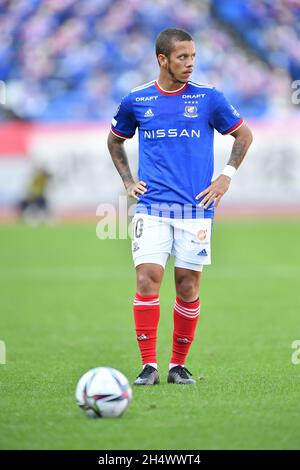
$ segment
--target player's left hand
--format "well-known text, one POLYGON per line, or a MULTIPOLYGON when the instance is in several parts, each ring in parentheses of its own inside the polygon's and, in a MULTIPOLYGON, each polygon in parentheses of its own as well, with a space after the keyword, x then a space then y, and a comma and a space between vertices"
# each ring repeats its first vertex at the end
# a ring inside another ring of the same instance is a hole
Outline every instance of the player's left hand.
POLYGON ((220 175, 216 180, 212 182, 210 186, 209 186, 195 197, 198 201, 201 197, 205 196, 199 205, 201 207, 208 208, 213 201, 215 202, 214 205, 215 209, 217 207, 222 196, 226 193, 230 186, 231 178, 225 175, 220 175))

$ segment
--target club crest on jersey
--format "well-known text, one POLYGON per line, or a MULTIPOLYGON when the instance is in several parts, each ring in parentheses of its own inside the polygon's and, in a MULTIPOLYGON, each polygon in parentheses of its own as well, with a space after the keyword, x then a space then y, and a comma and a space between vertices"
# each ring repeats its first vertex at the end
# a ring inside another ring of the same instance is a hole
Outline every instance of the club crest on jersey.
POLYGON ((187 105, 189 106, 185 106, 184 116, 190 118, 194 118, 198 116, 197 110, 197 106, 193 106, 187 105))

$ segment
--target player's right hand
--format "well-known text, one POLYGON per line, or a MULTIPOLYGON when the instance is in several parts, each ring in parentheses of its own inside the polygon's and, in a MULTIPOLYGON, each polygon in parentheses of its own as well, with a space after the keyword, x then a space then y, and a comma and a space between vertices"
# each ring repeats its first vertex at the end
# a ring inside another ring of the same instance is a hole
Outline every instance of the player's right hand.
POLYGON ((148 184, 143 181, 137 181, 139 182, 134 182, 129 185, 126 189, 129 196, 137 200, 139 200, 138 194, 143 194, 147 192, 146 185, 148 184))

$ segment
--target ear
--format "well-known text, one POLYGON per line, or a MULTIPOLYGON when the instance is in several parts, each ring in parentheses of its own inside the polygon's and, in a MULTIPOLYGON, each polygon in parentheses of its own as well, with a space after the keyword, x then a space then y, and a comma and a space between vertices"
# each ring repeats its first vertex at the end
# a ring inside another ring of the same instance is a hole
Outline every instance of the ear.
POLYGON ((161 67, 162 67, 166 66, 168 61, 167 57, 163 54, 158 54, 157 59, 160 66, 161 67))

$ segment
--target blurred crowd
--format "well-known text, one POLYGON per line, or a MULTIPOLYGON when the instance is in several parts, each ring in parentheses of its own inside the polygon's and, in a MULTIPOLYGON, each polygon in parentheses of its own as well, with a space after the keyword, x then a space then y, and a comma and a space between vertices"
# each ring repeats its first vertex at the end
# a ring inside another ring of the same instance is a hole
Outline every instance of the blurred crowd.
POLYGON ((299 76, 300 51, 299 36, 299 6, 296 0, 257 1, 253 0, 175 0, 97 0, 0 0, 0 79, 6 83, 7 111, 2 117, 12 116, 17 119, 56 121, 110 119, 118 102, 132 88, 157 77, 158 71, 154 47, 156 35, 165 27, 179 27, 187 30, 194 36, 197 47, 197 63, 193 78, 200 82, 212 84, 222 90, 233 104, 245 115, 252 117, 274 116, 291 111, 291 80, 299 76))
POLYGON ((236 29, 248 45, 259 55, 274 68, 279 68, 288 70, 293 80, 299 79, 300 75, 300 0, 233 0, 215 0, 213 3, 216 11, 219 15, 235 29, 236 29))

